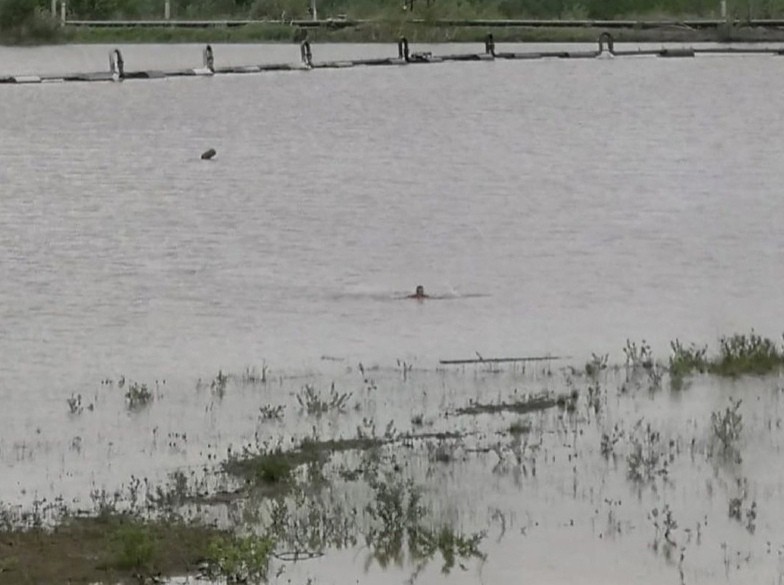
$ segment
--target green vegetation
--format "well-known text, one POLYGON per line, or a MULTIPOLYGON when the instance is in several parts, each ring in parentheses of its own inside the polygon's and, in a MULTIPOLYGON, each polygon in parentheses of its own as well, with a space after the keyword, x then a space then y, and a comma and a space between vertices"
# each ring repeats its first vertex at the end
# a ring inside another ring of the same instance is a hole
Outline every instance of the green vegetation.
POLYGON ((269 567, 269 562, 275 546, 275 540, 269 537, 251 536, 246 537, 230 536, 222 536, 212 539, 207 552, 207 558, 210 576, 214 578, 225 577, 229 583, 259 583, 265 581, 269 567))
POLYGON ((345 412, 348 402, 352 395, 351 393, 341 393, 336 390, 333 383, 328 394, 325 398, 311 385, 306 385, 296 398, 301 408, 309 415, 320 416, 329 412, 335 412, 340 413, 345 412))
POLYGON ((735 400, 730 397, 730 406, 726 408, 724 412, 716 411, 711 414, 711 419, 712 427, 715 438, 719 440, 725 453, 736 449, 737 444, 743 427, 742 416, 739 411, 742 400, 735 400))
POLYGON ((129 386, 125 396, 128 409, 133 410, 138 410, 143 408, 153 401, 153 395, 146 384, 141 384, 134 382, 129 385, 129 386))
POLYGON ((678 340, 671 342, 672 354, 669 360, 670 375, 676 386, 681 384, 684 377, 696 372, 701 373, 709 373, 721 376, 734 377, 745 375, 763 375, 777 371, 784 367, 784 345, 779 345, 773 340, 761 336, 752 331, 748 334, 736 334, 720 338, 718 355, 708 357, 707 346, 699 346, 692 344, 687 348, 678 340))
MULTIPOLYGON (((539 0, 404 0, 389 3, 366 0, 321 0, 316 3, 320 19, 331 19, 329 26, 307 30, 312 42, 393 42, 402 34, 412 42, 479 42, 491 31, 498 42, 577 41, 594 42, 601 30, 592 28, 460 27, 439 21, 499 19, 577 19, 674 20, 692 18, 719 18, 719 3, 712 0, 585 0, 572 2, 539 0)), ((288 24, 293 21, 310 19, 308 0, 171 0, 171 18, 179 20, 254 20, 260 22, 238 27, 188 28, 157 27, 143 28, 60 28, 51 16, 49 0, 0 0, 0 43, 76 42, 85 43, 134 42, 222 42, 301 41, 303 31, 288 24)), ((163 20, 163 0, 70 0, 67 5, 69 20, 163 20)), ((655 30, 628 29, 614 31, 616 41, 666 41, 771 40, 782 36, 774 30, 766 31, 733 27, 720 31, 695 31, 680 27, 666 27, 655 30)), ((781 18, 784 14, 784 0, 757 2, 750 0, 729 0, 729 17, 741 23, 750 19, 781 18)))
MULTIPOLYGON (((622 500, 586 503, 585 515, 565 516, 544 506, 518 528, 523 535, 541 524, 568 529, 595 520, 600 505, 608 514, 602 534, 621 534, 641 505, 656 532, 652 548, 670 558, 680 549, 682 562, 694 520, 686 508, 677 505, 678 521, 666 501, 674 491, 659 487, 703 484, 698 477, 728 503, 728 516, 753 534, 756 528, 758 487, 739 482, 738 489, 727 490, 743 449, 764 447, 774 461, 781 420, 774 406, 782 400, 780 391, 765 391, 764 401, 746 399, 743 417, 740 399, 732 398, 714 413, 695 403, 684 427, 662 422, 662 404, 672 413, 688 401, 666 393, 633 394, 629 385, 656 387, 661 366, 647 343, 626 341, 624 362, 610 366, 608 354, 594 354, 584 368, 567 367, 548 375, 507 372, 509 378, 483 376, 497 386, 465 380, 473 394, 461 392, 459 374, 411 372, 413 385, 401 387, 397 369, 390 376, 403 406, 392 419, 367 399, 385 395, 386 386, 348 372, 341 382, 355 393, 292 383, 265 397, 289 402, 242 410, 262 422, 267 434, 230 455, 220 469, 174 470, 167 485, 136 477, 113 491, 97 487, 90 493, 92 517, 74 517, 72 502, 35 500, 31 509, 0 503, 0 583, 7 585, 34 583, 150 583, 165 576, 195 574, 222 583, 262 583, 285 562, 316 557, 351 548, 366 556, 365 571, 372 565, 412 569, 412 584, 433 560, 445 574, 486 558, 481 547, 488 531, 506 532, 506 518, 524 508, 505 510, 493 507, 512 485, 524 495, 529 478, 557 488, 553 492, 570 498, 614 477, 624 477, 639 500, 620 515, 613 512, 622 500), (231 530, 182 520, 186 517, 220 518, 231 530), (434 432, 398 432, 394 426, 408 421, 415 430, 425 426, 434 432), (431 392, 429 403, 410 400, 423 388, 431 392), (311 427, 277 424, 285 415, 311 427), (481 486, 481 507, 472 500, 477 491, 465 481, 481 486), (440 398, 428 383, 430 379, 444 387, 440 398), (566 476, 571 479, 571 496, 562 490, 566 476), (467 398, 472 395, 489 397, 485 403, 467 398), (500 493, 483 487, 501 483, 500 493), (492 514, 486 522, 481 513, 485 506, 492 514), (693 465, 703 459, 719 465, 693 465), (479 420, 453 416, 483 415, 479 420), (456 469, 461 475, 443 482, 456 469)), ((784 345, 753 332, 722 337, 713 356, 707 347, 672 341, 669 374, 680 379, 695 373, 722 376, 777 373, 784 363, 784 345)), ((247 369, 242 376, 219 371, 203 398, 216 408, 228 407, 214 395, 243 390, 242 384, 266 384, 266 368, 260 373, 247 369)), ((118 382, 119 411, 146 405, 155 409, 159 391, 122 378, 118 382)), ((95 418, 83 413, 82 394, 70 393, 66 424, 81 425, 95 418)), ((701 512, 695 530, 718 547, 701 512)), ((168 432, 169 441, 186 441, 184 432, 168 432)), ((748 389, 736 383, 737 395, 748 389)), ((255 399, 254 388, 244 388, 255 399)))
POLYGON ((154 521, 113 513, 90 518, 69 518, 51 530, 40 528, 19 531, 6 526, 0 532, 0 579, 4 585, 19 585, 31 583, 58 583, 67 578, 69 583, 82 584, 100 582, 137 582, 141 578, 194 571, 200 563, 206 559, 215 539, 221 542, 230 536, 221 531, 204 525, 167 520, 154 521))
POLYGON ((773 340, 759 336, 752 330, 750 334, 738 334, 720 338, 720 354, 711 364, 710 370, 714 373, 725 376, 736 376, 744 374, 767 374, 784 366, 784 348, 778 346, 773 340))
POLYGON ((707 357, 707 346, 700 347, 694 344, 692 344, 687 348, 682 345, 680 341, 676 340, 671 342, 672 355, 669 359, 669 370, 671 376, 680 378, 695 371, 703 374, 707 370, 708 364, 707 357))
POLYGON ((46 13, 45 8, 36 0, 0 0, 0 41, 12 43, 29 43, 52 42, 58 40, 60 32, 58 25, 54 19, 46 13))
MULTIPOLYGON (((319 0, 317 4, 318 16, 323 19, 343 19, 401 20, 411 17, 425 20, 448 19, 523 19, 527 18, 556 19, 658 19, 670 17, 715 18, 719 16, 719 4, 712 0, 583 0, 574 2, 539 0, 401 0, 393 2, 380 2, 376 0, 319 0)), ((310 2, 306 0, 172 0, 171 5, 171 17, 178 19, 230 18, 287 21, 309 19, 310 2)), ((73 19, 131 19, 163 17, 163 3, 158 0, 70 0, 68 7, 73 19)), ((784 4, 779 0, 752 3, 748 0, 728 1, 728 11, 734 18, 770 18, 780 16, 784 11, 784 4)), ((49 8, 41 2, 41 8, 49 8)))

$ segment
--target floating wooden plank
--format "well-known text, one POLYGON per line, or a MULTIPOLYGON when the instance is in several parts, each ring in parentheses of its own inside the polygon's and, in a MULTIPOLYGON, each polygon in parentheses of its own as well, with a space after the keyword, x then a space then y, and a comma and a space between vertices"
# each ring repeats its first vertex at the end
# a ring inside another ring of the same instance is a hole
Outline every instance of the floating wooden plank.
POLYGON ((569 356, 548 356, 509 357, 505 358, 475 358, 463 359, 439 360, 439 364, 446 365, 479 364, 486 363, 528 362, 532 362, 569 359, 569 356))

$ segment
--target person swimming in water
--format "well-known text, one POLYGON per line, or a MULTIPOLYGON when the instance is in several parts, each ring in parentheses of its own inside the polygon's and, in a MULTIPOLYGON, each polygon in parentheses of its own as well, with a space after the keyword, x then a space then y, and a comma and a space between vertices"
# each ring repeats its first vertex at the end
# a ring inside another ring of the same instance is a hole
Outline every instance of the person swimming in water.
POLYGON ((417 285, 414 294, 408 296, 407 298, 416 299, 426 299, 431 297, 425 293, 423 285, 417 285))

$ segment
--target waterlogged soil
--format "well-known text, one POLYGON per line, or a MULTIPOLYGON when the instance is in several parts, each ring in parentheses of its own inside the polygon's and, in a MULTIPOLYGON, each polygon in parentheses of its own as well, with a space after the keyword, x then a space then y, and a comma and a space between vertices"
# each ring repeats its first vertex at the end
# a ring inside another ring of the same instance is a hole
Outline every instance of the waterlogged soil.
MULTIPOLYGON (((271 535, 277 542, 267 578, 274 583, 495 583, 528 581, 552 583, 777 583, 784 578, 783 469, 780 465, 784 385, 781 375, 728 379, 698 374, 672 390, 667 374, 655 368, 595 368, 592 375, 556 360, 542 363, 437 367, 427 364, 398 362, 371 366, 325 358, 321 372, 281 372, 264 368, 242 372, 203 373, 201 380, 107 378, 82 392, 79 406, 62 401, 56 422, 36 428, 34 414, 22 425, 0 430, 0 496, 5 524, 55 523, 65 509, 92 512, 107 508, 148 515, 164 511, 238 532, 271 535), (152 390, 147 402, 130 406, 126 396, 134 382, 152 390)), ((0 541, 0 582, 30 574, 42 549, 41 533, 4 533, 0 541)), ((73 544, 54 539, 44 551, 63 578, 81 579, 73 544)), ((160 567, 164 575, 187 574, 195 559, 160 567)), ((99 560, 105 545, 92 552, 90 538, 80 538, 79 553, 99 560)))

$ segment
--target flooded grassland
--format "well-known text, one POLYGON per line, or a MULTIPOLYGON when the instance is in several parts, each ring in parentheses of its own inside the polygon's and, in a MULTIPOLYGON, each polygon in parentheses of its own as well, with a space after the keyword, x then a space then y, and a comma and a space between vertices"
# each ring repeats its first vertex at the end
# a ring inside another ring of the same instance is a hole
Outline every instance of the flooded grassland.
POLYGON ((781 343, 751 334, 724 337, 710 348, 673 342, 669 354, 655 355, 645 342, 627 341, 616 361, 603 353, 578 366, 567 359, 434 365, 398 361, 374 366, 325 357, 319 372, 279 372, 267 365, 176 382, 115 375, 63 396, 54 415, 41 428, 5 428, 0 436, 2 503, 0 507, 0 580, 4 583, 184 582, 363 583, 495 583, 527 580, 550 583, 780 583, 784 578, 784 533, 781 528, 784 470, 781 466, 784 349, 781 343))

